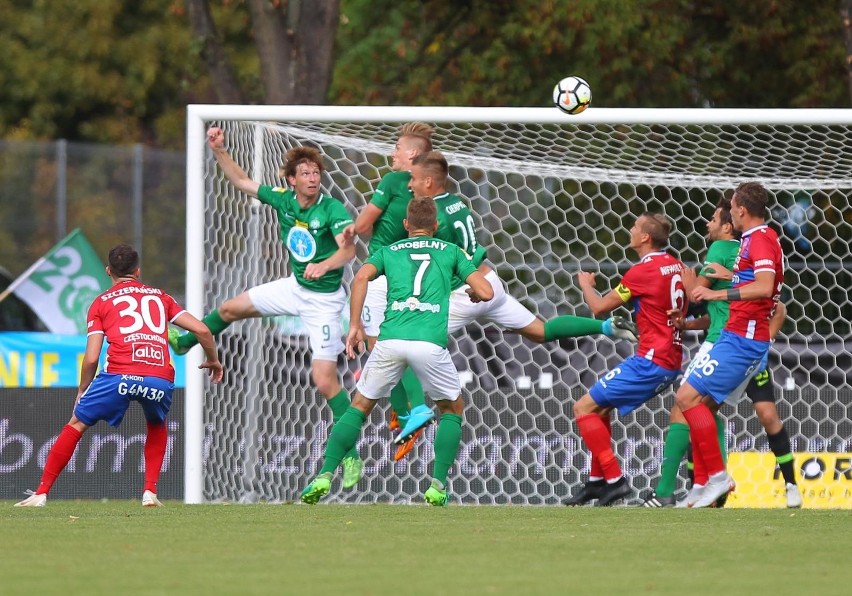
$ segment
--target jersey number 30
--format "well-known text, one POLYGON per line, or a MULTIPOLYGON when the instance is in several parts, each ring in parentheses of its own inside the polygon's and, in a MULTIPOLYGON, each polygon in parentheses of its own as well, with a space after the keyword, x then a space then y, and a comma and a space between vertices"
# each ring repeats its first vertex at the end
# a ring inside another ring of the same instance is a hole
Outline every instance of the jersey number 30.
POLYGON ((117 307, 124 303, 126 307, 118 312, 123 321, 127 318, 131 319, 130 325, 119 327, 120 333, 124 335, 137 332, 145 326, 153 332, 158 334, 164 332, 166 325, 166 318, 164 305, 158 296, 143 296, 140 301, 131 296, 121 296, 113 299, 113 305, 117 307))

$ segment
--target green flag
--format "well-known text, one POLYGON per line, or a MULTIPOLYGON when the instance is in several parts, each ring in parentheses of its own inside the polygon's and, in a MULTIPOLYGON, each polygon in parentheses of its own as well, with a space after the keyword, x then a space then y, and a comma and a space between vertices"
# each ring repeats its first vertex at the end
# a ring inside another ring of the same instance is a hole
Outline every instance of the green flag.
POLYGON ((13 292, 35 311, 51 332, 62 334, 86 334, 86 317, 89 306, 98 295, 110 287, 111 281, 107 275, 103 264, 79 228, 74 230, 14 281, 0 298, 4 298, 6 293, 13 292))

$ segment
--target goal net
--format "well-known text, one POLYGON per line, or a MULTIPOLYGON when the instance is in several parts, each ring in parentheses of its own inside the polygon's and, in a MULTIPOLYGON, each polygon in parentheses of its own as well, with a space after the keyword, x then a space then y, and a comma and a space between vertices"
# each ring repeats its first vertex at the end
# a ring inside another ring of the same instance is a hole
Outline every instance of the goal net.
MULTIPOLYGON (((780 232, 789 263, 783 297, 790 315, 770 355, 779 410, 797 452, 847 452, 852 431, 850 334, 852 146, 852 120, 848 111, 628 110, 592 109, 574 118, 552 109, 518 109, 189 106, 187 306, 199 316, 250 287, 288 274, 288 263, 272 210, 240 194, 227 182, 204 143, 204 130, 212 124, 224 128, 228 151, 253 179, 265 184, 286 186, 278 173, 287 149, 301 144, 319 147, 325 159, 324 192, 342 200, 353 216, 364 207, 381 177, 390 171, 389 158, 401 123, 420 120, 435 126, 434 145, 451 163, 451 190, 468 200, 490 261, 513 296, 544 320, 563 313, 590 316, 575 281, 578 270, 598 271, 598 289, 606 292, 636 259, 628 249, 628 228, 643 211, 663 212, 675 222, 670 249, 689 265, 697 266, 706 252, 705 226, 719 198, 745 180, 759 180, 773 192, 771 224, 780 232)), ((598 336, 537 345, 492 325, 473 324, 451 339, 450 349, 462 381, 467 403, 461 449, 449 479, 454 500, 472 504, 557 504, 588 474, 589 460, 572 420, 572 404, 604 372, 632 353, 633 345, 598 336)), ((194 369, 201 351, 189 353, 187 395, 187 501, 293 501, 318 470, 332 415, 311 385, 309 344, 299 319, 280 317, 236 322, 218 338, 227 380, 212 387, 194 369)), ((357 447, 365 461, 364 478, 353 491, 342 491, 336 478, 329 502, 420 502, 431 472, 433 425, 408 459, 394 463, 386 400, 369 418, 357 447)), ((628 416, 614 417, 613 436, 618 455, 638 497, 657 478, 673 392, 669 390, 628 416)), ((728 422, 728 446, 731 451, 768 451, 766 436, 748 399, 721 409, 728 422)), ((362 363, 341 358, 339 364, 345 389, 354 388, 353 373, 362 363)), ((694 353, 701 338, 687 334, 686 351, 694 353)), ((354 270, 367 256, 362 243, 354 270)))

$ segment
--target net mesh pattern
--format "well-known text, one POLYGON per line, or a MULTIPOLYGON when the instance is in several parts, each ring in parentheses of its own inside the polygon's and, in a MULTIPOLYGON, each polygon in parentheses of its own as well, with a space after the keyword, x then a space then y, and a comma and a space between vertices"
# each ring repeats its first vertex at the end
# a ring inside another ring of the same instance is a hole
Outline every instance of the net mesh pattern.
MULTIPOLYGON (((852 430, 849 300, 852 226, 852 126, 824 125, 767 126, 701 125, 479 124, 434 122, 433 144, 451 163, 450 190, 468 199, 479 229, 478 238, 511 294, 542 319, 564 314, 590 316, 574 279, 579 270, 596 271, 601 292, 614 286, 636 257, 627 248, 629 226, 644 211, 664 212, 675 222, 670 249, 689 265, 697 266, 706 251, 705 226, 718 200, 743 180, 761 180, 773 193, 771 225, 780 232, 788 263, 783 295, 790 316, 770 355, 778 406, 796 451, 847 451, 852 430)), ((556 504, 588 473, 589 461, 572 421, 571 406, 599 376, 632 353, 632 345, 598 336, 538 345, 489 324, 475 323, 451 339, 450 349, 462 379, 467 403, 461 451, 449 477, 453 499, 465 503, 556 504)), ((293 501, 318 469, 332 414, 311 386, 309 342, 299 319, 279 317, 236 322, 219 338, 227 381, 205 389, 204 498, 209 501, 293 501)), ((285 187, 279 172, 287 149, 300 145, 318 146, 324 157, 323 191, 342 200, 353 216, 364 207, 388 167, 399 124, 229 122, 208 122, 225 128, 227 150, 255 181, 285 187)), ((273 211, 234 190, 209 153, 205 162, 205 306, 207 311, 248 288, 288 274, 287 259, 273 211)), ((336 479, 329 502, 418 502, 430 479, 432 426, 409 458, 394 464, 386 401, 382 401, 365 426, 358 446, 366 465, 364 478, 353 491, 342 491, 336 479)), ((616 451, 637 493, 651 486, 658 472, 673 393, 670 389, 628 416, 616 418, 612 427, 616 451)), ((724 406, 730 450, 768 450, 766 437, 747 398, 733 406, 724 406)), ((340 358, 344 388, 352 389, 359 362, 340 358)), ((701 338, 689 334, 684 347, 694 354, 701 338)), ((367 256, 361 244, 354 268, 367 256)))

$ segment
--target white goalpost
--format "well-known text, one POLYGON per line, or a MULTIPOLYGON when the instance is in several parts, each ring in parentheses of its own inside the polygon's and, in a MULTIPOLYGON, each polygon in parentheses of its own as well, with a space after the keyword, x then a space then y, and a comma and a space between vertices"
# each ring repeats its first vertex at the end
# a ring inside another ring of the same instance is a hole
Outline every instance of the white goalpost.
MULTIPOLYGON (((789 263, 783 297, 790 315, 771 357, 779 409, 796 451, 845 452, 852 436, 852 371, 849 288, 852 284, 852 110, 624 109, 593 108, 571 117, 553 108, 520 108, 189 105, 187 112, 187 310, 200 317, 247 288, 288 274, 287 259, 272 211, 235 190, 223 176, 205 143, 206 128, 222 126, 228 151, 252 178, 264 184, 285 185, 278 172, 289 147, 306 144, 318 147, 324 158, 323 191, 343 201, 353 217, 364 207, 381 177, 390 170, 389 157, 400 124, 419 120, 435 126, 434 145, 450 162, 451 189, 469 202, 490 261, 514 296, 544 320, 563 314, 590 316, 574 279, 579 269, 599 272, 598 290, 606 291, 636 258, 625 248, 632 219, 648 210, 666 213, 675 223, 670 249, 689 265, 697 265, 706 251, 705 224, 719 198, 743 181, 758 180, 773 192, 771 224, 780 232, 789 263)), ((461 451, 449 477, 454 499, 467 504, 555 504, 561 502, 588 471, 588 460, 572 422, 571 405, 600 375, 633 351, 630 345, 598 336, 537 345, 490 325, 475 324, 451 339, 450 349, 464 386, 467 403, 461 451)), ((318 469, 332 415, 310 383, 310 351, 300 321, 279 317, 236 322, 217 338, 226 372, 225 383, 212 387, 197 368, 203 355, 196 348, 187 354, 185 440, 185 502, 292 502, 318 469)), ((353 491, 343 491, 335 480, 329 502, 416 502, 428 482, 434 426, 406 460, 394 463, 385 402, 373 412, 359 442, 366 475, 353 491)), ((656 478, 673 394, 670 390, 612 426, 617 453, 637 495, 656 478)), ((769 449, 749 401, 721 410, 728 420, 728 445, 731 452, 769 449)), ((359 364, 339 359, 344 388, 351 391, 359 364)), ((354 268, 367 256, 361 244, 354 268)), ((687 350, 697 347, 698 337, 689 337, 687 350)))

